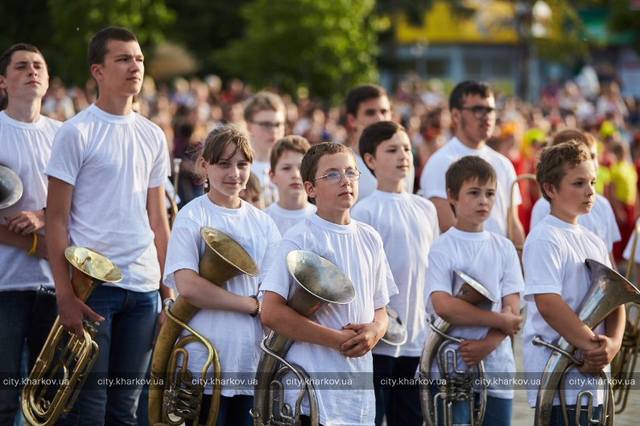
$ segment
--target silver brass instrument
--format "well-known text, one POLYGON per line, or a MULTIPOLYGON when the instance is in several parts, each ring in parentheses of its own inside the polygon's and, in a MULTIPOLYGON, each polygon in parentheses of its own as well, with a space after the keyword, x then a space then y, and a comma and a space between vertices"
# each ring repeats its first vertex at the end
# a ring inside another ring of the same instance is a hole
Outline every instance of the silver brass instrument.
POLYGON ((19 176, 11 169, 5 166, 0 165, 0 210, 10 207, 19 201, 23 193, 23 185, 19 176))
MULTIPOLYGON (((286 354, 293 343, 291 339, 271 331, 261 342, 262 355, 257 370, 254 403, 254 407, 251 413, 255 426, 274 425, 298 425, 300 421, 301 405, 306 394, 308 397, 310 409, 309 414, 311 425, 319 425, 318 407, 314 388, 307 373, 299 366, 286 360, 286 354), (285 403, 285 386, 282 380, 288 374, 294 374, 300 385, 294 408, 285 403)), ((291 290, 287 305, 302 316, 311 317, 326 304, 348 304, 354 299, 355 291, 351 282, 333 263, 310 251, 296 250, 289 253, 286 260, 289 273, 297 285, 291 290)))
MULTIPOLYGON (((428 331, 419 365, 421 406, 426 425, 433 426, 438 425, 438 404, 444 405, 443 416, 444 425, 449 426, 453 424, 452 412, 454 403, 466 401, 469 405, 471 416, 471 425, 482 425, 486 406, 487 394, 487 388, 484 379, 484 367, 482 362, 472 369, 460 371, 458 367, 459 354, 457 347, 463 340, 447 334, 453 325, 441 318, 432 318, 429 322, 430 327, 428 331), (432 364, 436 361, 440 371, 441 379, 436 382, 432 376, 432 364), (437 383, 438 392, 434 395, 430 386, 437 383)), ((452 294, 468 303, 490 311, 492 304, 497 301, 483 285, 463 272, 455 271, 456 278, 452 294)))
POLYGON ((388 306, 386 308, 388 319, 388 327, 385 335, 380 339, 385 343, 392 346, 400 346, 406 343, 408 336, 406 327, 403 323, 399 317, 398 313, 393 309, 388 306))
MULTIPOLYGON (((606 266, 592 259, 587 259, 585 262, 590 272, 591 286, 578 311, 579 318, 592 330, 599 324, 612 312, 618 307, 623 304, 640 301, 640 291, 620 274, 606 266)), ((549 424, 555 395, 559 393, 564 421, 568 426, 568 413, 563 389, 567 371, 571 367, 581 365, 581 361, 575 359, 574 354, 576 349, 562 337, 552 344, 537 336, 533 340, 533 344, 545 346, 553 350, 545 367, 537 396, 534 425, 539 426, 545 426, 549 424)), ((580 418, 583 403, 586 399, 588 421, 592 424, 613 425, 614 417, 612 401, 612 389, 607 386, 602 412, 600 418, 592 418, 592 413, 595 396, 589 391, 579 392, 576 404, 576 419, 580 418)), ((604 383, 609 383, 603 372, 604 383)))
MULTIPOLYGON (((29 424, 33 426, 46 426, 56 424, 60 416, 70 411, 98 355, 99 349, 94 339, 97 324, 85 322, 82 338, 68 331, 63 328, 58 315, 53 326, 23 389, 21 401, 22 413, 29 424)), ((96 286, 103 282, 116 283, 122 281, 123 275, 119 268, 104 256, 87 248, 70 246, 65 251, 65 258, 74 267, 71 280, 76 296, 83 301, 87 299, 96 286)))
MULTIPOLYGON (((205 425, 215 426, 219 409, 221 390, 221 367, 216 349, 207 339, 187 324, 199 310, 179 295, 176 301, 165 304, 165 312, 168 318, 161 328, 157 338, 153 353, 151 369, 151 382, 149 390, 149 420, 151 425, 181 425, 186 420, 190 420, 197 425, 201 424, 199 420, 202 397, 205 387, 204 382, 208 369, 213 368, 214 383, 211 407, 205 425), (197 378, 188 368, 189 353, 185 347, 194 342, 200 343, 207 349, 208 357, 197 378), (179 337, 183 330, 189 331, 190 335, 179 337)), ((257 275, 258 269, 250 255, 232 238, 219 230, 203 227, 200 232, 205 244, 205 251, 199 262, 199 275, 216 285, 222 285, 230 279, 241 274, 252 276, 257 275)))

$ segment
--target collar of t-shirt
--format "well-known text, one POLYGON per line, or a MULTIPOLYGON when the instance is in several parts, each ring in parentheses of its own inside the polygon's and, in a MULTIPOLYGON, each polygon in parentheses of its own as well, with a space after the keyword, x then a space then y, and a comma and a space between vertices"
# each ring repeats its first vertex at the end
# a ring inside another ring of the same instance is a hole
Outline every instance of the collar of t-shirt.
POLYGON ((405 200, 408 198, 408 193, 404 192, 398 193, 391 192, 387 192, 376 189, 372 195, 376 196, 377 197, 382 200, 392 200, 396 201, 405 200))
POLYGON ((16 120, 12 118, 4 111, 0 111, 0 121, 2 121, 8 125, 24 129, 39 129, 43 127, 45 123, 45 121, 42 116, 39 116, 38 120, 31 122, 24 122, 16 120))
POLYGON ((277 215, 282 217, 293 218, 299 218, 307 213, 312 208, 309 204, 300 209, 290 210, 291 209, 286 209, 278 205, 277 201, 276 203, 271 204, 268 209, 277 215))
POLYGON ((117 124, 126 124, 130 123, 135 120, 136 113, 132 111, 128 114, 124 115, 117 115, 111 114, 101 109, 97 105, 93 104, 86 110, 98 117, 102 120, 110 123, 117 124))
POLYGON ((482 147, 475 149, 471 148, 466 145, 455 136, 448 142, 453 145, 453 148, 459 153, 463 156, 468 155, 479 155, 483 152, 490 148, 485 144, 482 145, 482 147))
POLYGON ((312 224, 324 230, 337 233, 341 233, 346 234, 355 232, 356 226, 353 217, 348 225, 342 225, 333 223, 322 218, 316 214, 312 215, 310 219, 312 224))
POLYGON ((471 232, 463 231, 455 227, 451 227, 446 233, 450 234, 453 237, 462 239, 479 241, 487 239, 491 236, 488 231, 475 232, 471 232))
POLYGON ((229 216, 236 216, 234 217, 244 216, 247 212, 248 209, 247 204, 244 200, 241 200, 240 207, 235 209, 229 208, 224 207, 216 204, 205 194, 202 198, 202 202, 205 203, 206 209, 207 209, 216 215, 229 216))
POLYGON ((562 229, 573 231, 577 231, 581 228, 579 224, 573 224, 560 219, 555 216, 549 213, 543 220, 548 224, 562 229))

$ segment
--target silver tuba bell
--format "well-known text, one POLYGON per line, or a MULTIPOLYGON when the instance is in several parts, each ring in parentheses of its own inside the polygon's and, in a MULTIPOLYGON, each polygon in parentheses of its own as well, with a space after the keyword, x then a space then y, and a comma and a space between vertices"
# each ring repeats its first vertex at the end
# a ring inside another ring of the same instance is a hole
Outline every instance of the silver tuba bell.
POLYGON ((23 185, 19 176, 11 169, 5 166, 0 165, 0 210, 10 207, 19 201, 23 193, 23 185))
MULTIPOLYGON (((318 406, 314 388, 307 373, 299 366, 286 360, 286 354, 294 341, 272 331, 262 340, 261 347, 263 352, 257 369, 254 402, 254 407, 251 411, 255 426, 272 425, 295 425, 300 424, 301 406, 303 400, 306 394, 309 400, 311 425, 319 425, 318 406), (282 381, 285 375, 292 373, 300 384, 294 409, 284 402, 285 386, 282 381)), ((296 284, 286 304, 302 316, 311 317, 326 304, 348 304, 354 299, 355 291, 351 282, 335 265, 326 259, 310 251, 294 250, 289 253, 286 259, 288 270, 296 284)))
MULTIPOLYGON (((471 416, 471 425, 482 425, 486 406, 487 394, 487 387, 484 379, 484 367, 482 361, 474 369, 459 371, 458 366, 459 353, 457 347, 463 340, 447 334, 452 325, 443 319, 432 317, 429 323, 430 329, 427 334, 419 365, 420 384, 420 396, 423 415, 427 426, 434 426, 438 424, 438 408, 441 404, 443 408, 442 418, 445 426, 453 425, 452 411, 454 403, 466 401, 469 405, 471 416), (431 373, 434 360, 437 364, 440 372, 441 380, 435 381, 431 373), (431 387, 433 383, 437 386, 438 392, 433 394, 431 387)), ((452 294, 468 303, 489 311, 496 300, 486 288, 475 279, 460 271, 455 271, 456 278, 452 294)))
MULTIPOLYGON (((640 291, 620 274, 608 267, 592 259, 587 259, 585 262, 590 272, 591 286, 577 312, 579 317, 590 329, 594 328, 619 306, 627 303, 640 301, 640 291)), ((559 393, 564 423, 568 424, 568 414, 564 392, 564 387, 567 370, 572 367, 581 365, 581 361, 576 359, 574 355, 576 348, 561 337, 556 343, 550 343, 537 336, 533 340, 533 344, 545 346, 552 350, 551 355, 545 366, 537 396, 534 425, 539 426, 549 425, 555 394, 559 393)), ((586 400, 586 407, 589 424, 613 425, 614 421, 612 398, 612 389, 608 386, 600 418, 592 418, 593 402, 594 396, 591 392, 585 391, 579 393, 576 403, 576 418, 580 419, 582 402, 586 400)), ((605 375, 603 382, 609 383, 605 375)))

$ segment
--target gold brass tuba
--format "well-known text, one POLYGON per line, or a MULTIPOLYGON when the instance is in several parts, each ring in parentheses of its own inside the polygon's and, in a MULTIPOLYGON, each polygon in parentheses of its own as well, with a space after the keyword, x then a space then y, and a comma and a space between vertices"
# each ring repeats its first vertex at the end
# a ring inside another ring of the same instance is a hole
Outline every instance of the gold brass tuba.
MULTIPOLYGON (((615 271, 591 258, 585 261, 590 273, 591 286, 578 311, 578 317, 592 330, 620 305, 631 302, 640 302, 640 290, 615 271)), ((567 370, 571 367, 582 363, 574 357, 575 348, 562 337, 554 344, 545 341, 537 335, 533 340, 533 344, 545 346, 553 350, 545 367, 537 396, 534 425, 539 426, 549 425, 555 393, 559 392, 560 400, 565 424, 569 424, 565 398, 563 390, 567 370)), ((589 424, 599 424, 612 425, 614 415, 611 402, 612 396, 611 388, 608 387, 600 419, 592 419, 593 395, 590 391, 580 392, 576 404, 576 417, 580 418, 582 401, 587 398, 587 412, 589 424)), ((605 375, 604 382, 608 383, 605 375)))
MULTIPOLYGON (((449 346, 458 345, 463 340, 447 334, 452 325, 441 318, 433 318, 428 322, 431 329, 428 331, 419 364, 421 405, 424 418, 427 426, 434 426, 438 424, 438 402, 444 404, 443 422, 448 426, 452 425, 452 412, 454 402, 467 401, 470 407, 471 419, 471 425, 482 425, 486 406, 487 394, 487 388, 483 379, 484 369, 482 361, 471 371, 459 371, 458 366, 458 350, 449 346), (441 379, 436 382, 431 375, 432 367, 434 360, 438 363, 441 379), (437 384, 439 392, 433 395, 431 388, 431 384, 437 384)), ((495 300, 491 294, 481 283, 461 271, 455 271, 456 278, 453 294, 466 302, 484 309, 490 310, 495 300)))
POLYGON ((5 166, 0 165, 0 210, 10 207, 19 201, 23 193, 23 185, 19 176, 11 169, 5 166))
MULTIPOLYGON (((93 338, 96 331, 96 324, 85 322, 83 336, 79 337, 65 330, 58 316, 23 389, 21 402, 23 415, 29 424, 33 426, 55 425, 61 415, 71 409, 97 357, 99 349, 93 338), (50 389, 54 384, 58 386, 56 390, 50 389)), ((104 256, 87 248, 71 246, 65 249, 65 257, 73 267, 71 283, 78 298, 85 301, 97 285, 104 282, 116 283, 122 280, 123 275, 119 268, 104 256)))
MULTIPOLYGON (((215 425, 219 409, 221 368, 216 349, 207 339, 188 325, 190 321, 199 309, 178 295, 176 302, 165 304, 165 312, 168 317, 159 332, 153 353, 151 369, 151 382, 149 392, 149 420, 151 425, 163 424, 172 425, 180 425, 186 420, 193 420, 194 424, 199 424, 201 402, 205 387, 204 382, 207 372, 212 365, 215 382, 211 406, 205 425, 215 425), (200 372, 201 376, 197 379, 188 369, 189 352, 184 347, 192 342, 199 342, 208 349, 208 358, 200 372), (179 338, 183 329, 190 331, 190 335, 179 338)), ((203 227, 200 232, 205 244, 205 251, 199 262, 199 275, 216 285, 222 285, 233 277, 243 274, 256 277, 258 269, 250 255, 232 238, 219 230, 203 227)))
MULTIPOLYGON (((255 426, 278 425, 298 425, 301 412, 301 403, 307 393, 310 407, 310 423, 315 426, 319 424, 317 401, 314 388, 307 373, 299 366, 289 362, 285 358, 293 340, 272 331, 261 342, 262 355, 257 370, 254 403, 254 407, 251 413, 255 426), (284 402, 285 385, 281 381, 288 372, 294 374, 301 385, 294 409, 284 402)), ((295 250, 287 254, 287 267, 297 286, 292 290, 287 305, 304 317, 310 317, 327 303, 340 304, 348 304, 353 300, 355 293, 352 283, 334 264, 322 257, 309 251, 295 250)))

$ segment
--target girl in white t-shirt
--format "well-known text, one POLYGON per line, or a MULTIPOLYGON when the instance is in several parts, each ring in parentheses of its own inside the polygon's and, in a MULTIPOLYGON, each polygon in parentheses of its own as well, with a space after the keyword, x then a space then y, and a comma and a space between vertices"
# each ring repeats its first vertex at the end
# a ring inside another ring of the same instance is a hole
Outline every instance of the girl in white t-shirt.
MULTIPOLYGON (((608 371, 610 363, 620 348, 625 322, 624 306, 619 306, 592 332, 580 319, 577 312, 591 286, 588 269, 584 261, 590 258, 611 267, 606 246, 602 240, 578 223, 578 216, 586 214, 591 210, 595 199, 595 169, 590 153, 584 144, 572 141, 552 146, 543 151, 537 171, 537 178, 545 198, 550 203, 551 211, 532 231, 524 246, 523 260, 526 286, 525 293, 528 315, 524 333, 525 347, 525 370, 532 379, 539 379, 551 354, 551 350, 543 346, 533 345, 533 337, 538 336, 551 343, 556 343, 559 338, 563 338, 578 350, 577 357, 582 359, 584 363, 580 368, 580 373, 571 368, 567 388, 558 390, 565 393, 570 424, 576 424, 576 396, 579 391, 591 391, 594 395, 594 416, 599 416, 604 395, 602 388, 598 389, 593 377, 603 371, 608 371)), ((564 424, 557 394, 552 406, 550 419, 541 419, 544 424, 564 424)), ((528 388, 528 399, 531 406, 537 406, 537 385, 528 388)), ((581 424, 589 424, 584 411, 579 420, 581 424)), ((581 405, 587 404, 583 398, 581 405)))
MULTIPOLYGON (((316 386, 320 423, 324 425, 342 425, 346 424, 373 425, 375 416, 375 401, 373 389, 373 368, 371 350, 385 333, 388 323, 386 309, 390 296, 397 292, 380 237, 376 231, 368 225, 351 219, 349 211, 357 198, 359 173, 351 150, 343 145, 331 143, 314 145, 303 157, 301 172, 307 194, 316 202, 317 213, 287 232, 277 252, 266 278, 260 286, 264 296, 264 307, 261 318, 265 326, 295 341, 286 356, 288 360, 300 366, 309 373, 316 386), (287 300, 294 285, 287 270, 286 255, 293 250, 310 250, 334 263, 351 281, 355 290, 355 300, 345 305, 326 305, 310 318, 306 318, 287 306, 287 300)), ((293 408, 298 387, 287 386, 284 398, 293 408)), ((302 406, 302 425, 309 424, 309 407, 306 398, 302 406)))
MULTIPOLYGON (((518 314, 520 310, 520 293, 524 286, 519 260, 514 245, 503 236, 484 230, 484 224, 489 217, 495 200, 497 178, 494 169, 488 162, 477 156, 466 156, 455 162, 447 169, 446 180, 448 199, 455 211, 456 224, 436 240, 429 253, 429 267, 427 271, 427 288, 428 310, 454 326, 447 334, 465 339, 458 347, 460 358, 457 368, 464 370, 483 362, 489 384, 486 412, 482 425, 511 425, 513 390, 509 383, 515 372, 515 363, 510 338, 519 331, 523 319, 518 314), (494 301, 490 310, 485 310, 464 301, 453 294, 454 289, 455 271, 463 272, 479 281, 491 294, 494 301)), ((468 402, 453 403, 453 422, 463 424, 471 422, 468 402)), ((439 402, 436 410, 439 425, 442 421, 443 406, 439 402)), ((432 366, 432 378, 436 378, 439 373, 438 363, 434 362, 432 366)), ((432 395, 439 391, 432 385, 432 395)))
MULTIPOLYGON (((243 247, 257 264, 262 273, 266 270, 266 254, 273 250, 280 239, 279 233, 274 223, 266 214, 239 198, 239 194, 246 184, 249 176, 253 155, 246 136, 233 126, 222 126, 211 132, 206 140, 201 162, 209 182, 210 192, 191 201, 177 215, 169 244, 164 277, 165 284, 177 289, 181 297, 200 309, 189 324, 209 339, 217 349, 222 370, 222 396, 217 424, 239 425, 252 423, 249 411, 253 404, 253 390, 251 381, 255 374, 260 355, 259 343, 263 333, 257 314, 261 311, 257 295, 260 278, 243 275, 231 279, 222 287, 213 284, 198 275, 198 262, 204 251, 204 243, 200 235, 200 228, 205 227, 215 228, 229 235, 243 247)), ((186 346, 190 353, 189 370, 198 373, 204 364, 207 352, 200 344, 190 344, 186 346)), ((200 420, 206 419, 211 401, 211 387, 207 387, 202 406, 200 420)))

